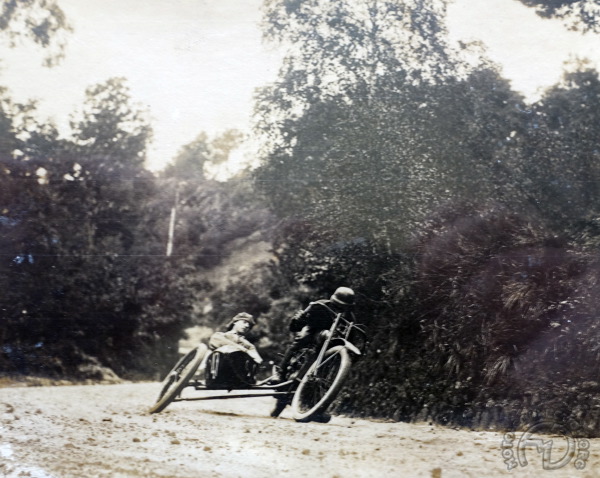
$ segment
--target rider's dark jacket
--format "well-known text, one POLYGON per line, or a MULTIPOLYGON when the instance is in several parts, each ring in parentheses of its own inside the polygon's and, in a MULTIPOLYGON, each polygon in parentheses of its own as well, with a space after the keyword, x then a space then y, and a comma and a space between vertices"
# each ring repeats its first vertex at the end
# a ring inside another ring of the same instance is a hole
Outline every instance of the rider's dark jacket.
POLYGON ((351 320, 353 316, 352 312, 330 300, 322 299, 309 304, 307 308, 295 314, 292 318, 289 325, 290 331, 295 333, 292 343, 288 348, 279 366, 281 378, 285 379, 290 361, 295 351, 302 347, 315 343, 321 331, 329 329, 333 323, 337 314, 341 312, 352 317, 346 317, 351 320))
POLYGON ((306 327, 308 327, 307 332, 312 334, 322 330, 329 329, 334 321, 336 314, 343 311, 338 304, 330 300, 323 299, 310 303, 307 308, 295 314, 290 321, 289 328, 291 332, 299 332, 306 327))

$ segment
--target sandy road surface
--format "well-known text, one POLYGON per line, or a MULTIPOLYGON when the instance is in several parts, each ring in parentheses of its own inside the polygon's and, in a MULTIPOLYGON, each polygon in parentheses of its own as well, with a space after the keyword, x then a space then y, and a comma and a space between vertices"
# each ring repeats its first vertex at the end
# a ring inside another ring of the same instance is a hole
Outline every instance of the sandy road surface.
POLYGON ((385 423, 336 417, 328 424, 298 424, 284 413, 283 418, 273 419, 268 416, 273 398, 260 398, 205 402, 191 401, 174 403, 158 415, 149 415, 146 410, 157 394, 158 384, 124 384, 114 385, 43 387, 12 387, 0 389, 0 477, 60 478, 65 477, 258 477, 340 477, 507 477, 511 476, 592 477, 600 476, 600 440, 590 440, 591 455, 582 471, 574 469, 574 460, 558 471, 543 471, 541 456, 532 449, 528 451, 529 465, 508 472, 501 456, 502 433, 456 430, 422 424, 385 423))

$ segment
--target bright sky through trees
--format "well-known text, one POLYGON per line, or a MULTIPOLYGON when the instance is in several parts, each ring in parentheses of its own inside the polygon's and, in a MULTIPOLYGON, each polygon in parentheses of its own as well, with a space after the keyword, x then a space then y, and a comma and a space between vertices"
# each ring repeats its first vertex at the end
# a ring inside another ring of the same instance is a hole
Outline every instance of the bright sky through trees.
POLYGON ((583 35, 577 32, 567 30, 560 19, 541 19, 533 10, 514 0, 458 0, 449 10, 449 27, 454 39, 471 40, 480 40, 485 44, 489 56, 503 67, 503 76, 511 80, 513 88, 523 93, 530 100, 537 100, 543 90, 561 81, 564 67, 569 68, 568 63, 588 58, 597 69, 600 62, 600 35, 591 33, 583 35))
POLYGON ((2 49, 3 68, 0 72, 0 84, 7 85, 15 98, 21 101, 31 98, 39 99, 39 110, 44 117, 51 116, 62 129, 68 125, 68 114, 82 104, 85 88, 115 76, 127 78, 133 98, 151 109, 155 134, 154 142, 149 152, 150 168, 156 168, 169 161, 181 146, 190 142, 202 131, 214 134, 228 128, 246 129, 249 119, 253 89, 275 77, 278 62, 274 54, 262 46, 259 24, 261 0, 91 0, 58 0, 75 30, 68 43, 65 60, 55 69, 41 68, 42 53, 29 44, 12 50, 2 49))
MULTIPOLYGON (((41 117, 51 117, 63 131, 67 129, 69 113, 82 104, 86 87, 116 76, 127 78, 133 98, 150 108, 155 132, 154 142, 149 152, 149 167, 156 170, 171 159, 181 146, 190 142, 202 131, 214 134, 229 128, 248 129, 253 89, 275 78, 280 55, 261 43, 259 0, 58 0, 76 31, 69 40, 65 59, 60 66, 50 70, 41 66, 42 53, 29 44, 12 50, 1 44, 0 84, 8 86, 14 100, 38 99, 41 117)), ((599 58, 600 38, 591 34, 588 38, 566 30, 559 21, 543 20, 514 0, 459 0, 450 10, 450 26, 457 39, 481 39, 487 44, 492 58, 504 65, 504 74, 513 81, 513 86, 531 97, 539 86, 547 87, 559 80, 563 63, 572 53, 599 58)))

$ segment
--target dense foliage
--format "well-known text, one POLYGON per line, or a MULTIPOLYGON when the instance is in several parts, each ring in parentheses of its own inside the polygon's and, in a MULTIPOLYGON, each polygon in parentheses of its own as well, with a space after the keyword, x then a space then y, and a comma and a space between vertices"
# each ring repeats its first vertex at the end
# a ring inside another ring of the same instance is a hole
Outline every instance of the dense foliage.
POLYGON ((401 419, 428 419, 474 426, 515 426, 528 424, 542 416, 577 419, 587 434, 597 434, 599 419, 595 394, 600 386, 594 375, 599 363, 593 343, 596 329, 594 314, 598 243, 597 146, 599 127, 595 104, 600 94, 597 71, 583 69, 569 74, 539 102, 527 106, 489 61, 475 64, 445 42, 444 2, 403 2, 365 1, 327 5, 317 1, 295 2, 273 1, 266 4, 267 37, 292 44, 277 83, 262 90, 257 101, 257 131, 264 136, 263 162, 255 177, 282 221, 275 243, 280 263, 277 272, 292 293, 288 305, 330 293, 339 284, 351 285, 359 292, 358 314, 371 324, 371 353, 358 365, 350 388, 338 406, 345 412, 401 419), (421 28, 406 22, 417 17, 421 28), (429 60, 444 64, 435 68, 429 60))
POLYGON ((151 350, 172 347, 180 334, 182 311, 175 306, 186 292, 168 278, 170 264, 158 255, 158 239, 148 227, 150 211, 144 204, 157 194, 151 176, 143 168, 144 152, 150 130, 140 111, 131 102, 123 80, 115 79, 88 90, 86 102, 78 120, 74 120, 74 138, 69 141, 59 139, 51 127, 32 123, 32 119, 19 120, 18 106, 8 104, 3 111, 4 124, 1 184, 2 281, 3 353, 1 357, 3 369, 61 375, 77 374, 79 364, 97 361, 121 374, 128 370, 142 369, 151 365, 144 356, 151 350))

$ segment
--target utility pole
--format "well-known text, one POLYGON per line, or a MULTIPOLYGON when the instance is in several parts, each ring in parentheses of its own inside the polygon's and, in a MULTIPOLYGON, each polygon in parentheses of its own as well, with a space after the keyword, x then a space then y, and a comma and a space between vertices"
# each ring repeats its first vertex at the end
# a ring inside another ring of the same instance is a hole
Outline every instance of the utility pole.
POLYGON ((173 250, 174 234, 174 230, 176 217, 177 207, 179 200, 179 188, 176 189, 175 201, 173 206, 171 210, 169 226, 168 234, 168 238, 166 250, 166 255, 167 257, 171 256, 173 250))

